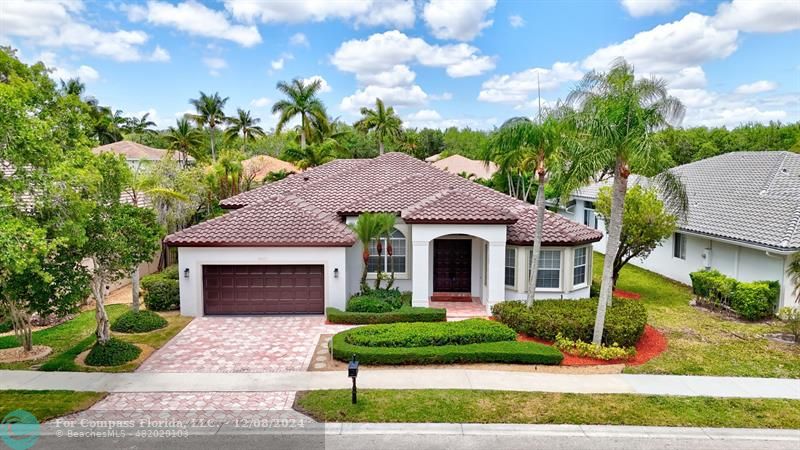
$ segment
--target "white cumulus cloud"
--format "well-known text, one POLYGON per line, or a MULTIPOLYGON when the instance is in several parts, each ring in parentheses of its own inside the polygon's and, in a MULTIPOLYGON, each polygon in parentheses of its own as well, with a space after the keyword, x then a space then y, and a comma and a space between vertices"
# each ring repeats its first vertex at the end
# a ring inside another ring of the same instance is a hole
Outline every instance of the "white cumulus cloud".
POLYGON ((380 98, 387 106, 418 106, 423 105, 428 101, 428 96, 419 85, 389 87, 370 85, 358 90, 352 95, 344 97, 340 104, 340 110, 355 114, 364 106, 374 106, 376 98, 380 98))
POLYGON ((510 26, 514 28, 519 28, 524 26, 525 24, 525 20, 519 15, 512 15, 508 18, 510 26))
POLYGON ((526 101, 540 89, 544 91, 551 91, 559 88, 563 83, 578 80, 583 76, 583 72, 579 69, 577 63, 556 62, 551 68, 533 68, 510 74, 493 76, 482 84, 478 100, 488 102, 522 103, 526 101))
POLYGON ((262 108, 273 105, 272 104, 272 100, 266 97, 262 97, 251 100, 250 105, 253 107, 258 108, 262 108))
POLYGON ((496 0, 474 0, 466 1, 432 0, 423 8, 423 16, 432 34, 439 39, 452 39, 464 41, 469 41, 473 39, 484 29, 492 25, 493 21, 486 19, 486 15, 495 8, 496 0))
POLYGON ((390 26, 398 28, 413 27, 415 19, 414 0, 274 0, 266 1, 242 0, 224 0, 225 8, 237 19, 248 22, 281 23, 319 22, 338 19, 349 22, 354 25, 381 26, 390 26))
POLYGON ((737 87, 734 92, 738 94, 756 94, 771 91, 777 88, 777 84, 774 82, 766 80, 760 80, 755 82, 747 84, 743 84, 737 87))
POLYGON ((680 0, 621 0, 621 3, 624 9, 633 17, 640 17, 671 12, 678 6, 680 0))
POLYGON ((800 1, 794 0, 734 0, 728 3, 723 3, 719 5, 713 22, 715 26, 721 29, 731 29, 749 32, 776 33, 800 29, 800 1))
POLYGON ((320 81, 320 88, 319 92, 324 93, 332 91, 332 89, 328 82, 320 75, 315 75, 310 77, 302 79, 304 83, 307 84, 311 83, 315 81, 320 81))
POLYGON ((290 37, 289 41, 290 45, 308 47, 311 45, 307 37, 304 33, 296 33, 290 37))

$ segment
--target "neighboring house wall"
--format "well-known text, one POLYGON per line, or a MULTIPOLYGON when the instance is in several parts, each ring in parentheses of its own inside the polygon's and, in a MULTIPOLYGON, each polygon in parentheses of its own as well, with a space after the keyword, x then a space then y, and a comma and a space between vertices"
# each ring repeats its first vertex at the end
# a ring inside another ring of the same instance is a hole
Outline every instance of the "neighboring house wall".
POLYGON ((203 316, 203 265, 263 265, 308 264, 324 266, 325 298, 325 306, 345 309, 347 294, 347 272, 346 249, 342 247, 179 247, 180 299, 180 310, 182 315, 191 316, 203 316), (190 270, 188 279, 183 276, 186 268, 190 270), (335 276, 335 269, 339 269, 339 276, 335 276))

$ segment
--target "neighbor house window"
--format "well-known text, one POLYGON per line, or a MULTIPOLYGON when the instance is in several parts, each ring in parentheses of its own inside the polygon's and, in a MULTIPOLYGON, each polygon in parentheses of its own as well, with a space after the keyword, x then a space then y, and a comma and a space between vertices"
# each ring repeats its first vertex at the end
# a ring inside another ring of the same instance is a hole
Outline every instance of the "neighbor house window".
POLYGON ((674 233, 673 252, 673 257, 685 260, 686 258, 686 236, 682 234, 678 233, 674 233))
POLYGON ((583 223, 587 226, 596 229, 598 228, 598 221, 597 216, 595 212, 595 204, 592 202, 584 202, 584 212, 583 223))
POLYGON ((510 286, 515 286, 515 278, 516 256, 516 250, 512 248, 507 248, 505 255, 505 285, 510 286))
POLYGON ((574 252, 573 282, 574 286, 585 284, 586 282, 587 256, 587 250, 586 246, 581 248, 576 248, 574 252))
POLYGON ((399 230, 395 229, 387 240, 386 236, 380 239, 383 245, 383 253, 379 256, 377 250, 377 240, 373 239, 370 243, 369 248, 368 272, 373 273, 377 273, 379 266, 382 272, 389 272, 406 273, 406 238, 399 230), (392 257, 389 256, 387 250, 390 241, 393 249, 392 257))
MULTIPOLYGON (((540 254, 536 285, 537 288, 560 288, 561 254, 561 250, 541 250, 540 254)), ((530 259, 532 260, 532 250, 530 259)))

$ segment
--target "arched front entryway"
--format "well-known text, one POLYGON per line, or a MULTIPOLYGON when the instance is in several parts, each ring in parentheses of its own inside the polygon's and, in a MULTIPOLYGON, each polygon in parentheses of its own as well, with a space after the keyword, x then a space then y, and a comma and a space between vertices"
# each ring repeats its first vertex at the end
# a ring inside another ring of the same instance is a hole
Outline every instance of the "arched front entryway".
POLYGON ((412 268, 412 298, 414 306, 428 306, 434 294, 464 295, 477 298, 489 311, 490 305, 504 300, 504 265, 506 238, 506 225, 438 224, 414 224, 412 229, 413 241, 413 251, 415 262, 412 268))

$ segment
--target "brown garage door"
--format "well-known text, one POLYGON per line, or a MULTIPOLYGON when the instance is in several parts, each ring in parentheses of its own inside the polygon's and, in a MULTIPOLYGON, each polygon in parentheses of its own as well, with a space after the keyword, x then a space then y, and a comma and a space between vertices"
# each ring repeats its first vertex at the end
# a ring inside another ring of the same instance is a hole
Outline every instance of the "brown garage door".
POLYGON ((323 265, 207 265, 203 267, 204 309, 206 315, 223 314, 282 314, 305 313, 324 313, 324 288, 323 265))

